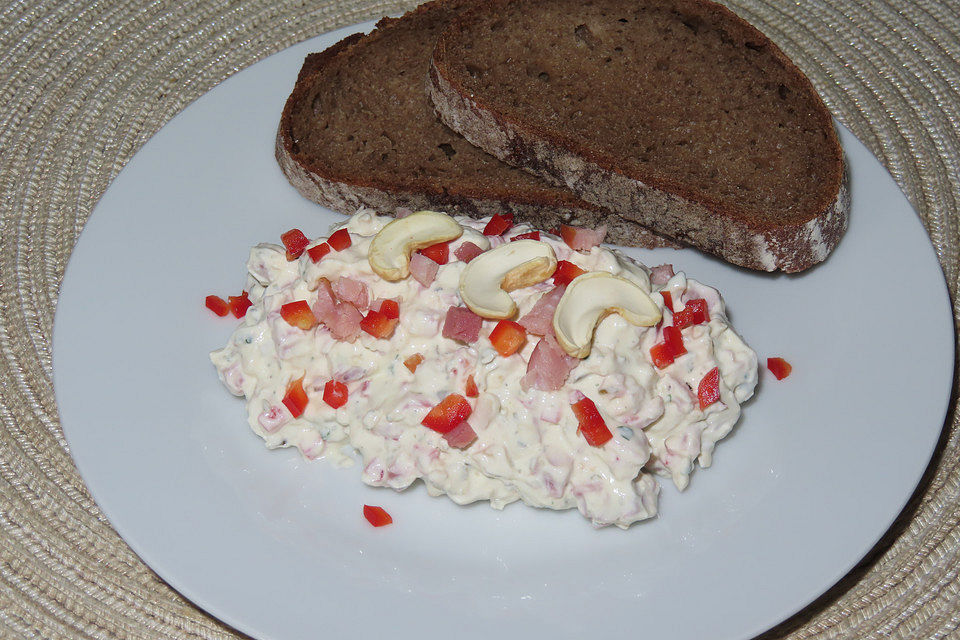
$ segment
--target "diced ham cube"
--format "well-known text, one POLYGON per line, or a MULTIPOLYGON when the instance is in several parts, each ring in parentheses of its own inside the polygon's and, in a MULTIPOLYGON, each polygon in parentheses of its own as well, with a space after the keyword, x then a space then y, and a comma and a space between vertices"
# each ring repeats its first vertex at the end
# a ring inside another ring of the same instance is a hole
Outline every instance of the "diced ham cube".
POLYGON ((570 248, 577 251, 588 251, 592 248, 599 245, 605 237, 607 229, 605 225, 601 225, 595 229, 590 229, 565 225, 561 225, 560 232, 561 237, 570 248))
POLYGON ((526 390, 532 388, 544 391, 555 391, 560 389, 566 381, 570 373, 578 364, 578 360, 566 354, 559 345, 551 332, 542 338, 534 349, 529 360, 526 373, 520 380, 521 389, 526 390))
POLYGON ((450 431, 443 435, 443 437, 451 447, 459 449, 465 449, 477 440, 477 434, 467 421, 464 421, 450 431))
POLYGON ((271 405, 258 416, 258 422, 265 431, 269 433, 273 433, 279 429, 291 419, 290 414, 277 405, 271 405))
POLYGON ((317 298, 314 302, 311 308, 317 320, 327 325, 334 315, 337 303, 330 281, 326 278, 320 278, 318 282, 317 291, 317 298))
POLYGON ((666 284, 669 279, 675 275, 672 264, 662 264, 651 268, 651 283, 656 286, 662 286, 666 284))
POLYGON ((429 287, 434 280, 436 276, 439 266, 436 262, 424 255, 419 253, 413 253, 410 258, 409 265, 410 273, 419 283, 425 287, 429 287))
POLYGON ((340 276, 333 285, 333 292, 339 300, 350 303, 359 310, 364 311, 369 307, 369 296, 367 287, 363 282, 347 276, 340 276))
POLYGON ((360 332, 363 315, 354 305, 349 302, 338 302, 331 317, 326 324, 332 335, 338 340, 352 342, 356 339, 360 332))
POLYGON ((553 335, 553 317, 557 306, 565 290, 565 286, 557 286, 543 294, 527 314, 520 318, 519 322, 530 334, 543 336, 548 335, 553 335))
POLYGON ((442 335, 447 338, 469 343, 477 341, 482 324, 482 318, 465 307, 451 306, 448 310, 445 319, 442 331, 442 335))
POLYGON ((471 242, 464 242, 454 251, 454 255, 462 262, 469 263, 474 258, 484 252, 482 248, 471 242))

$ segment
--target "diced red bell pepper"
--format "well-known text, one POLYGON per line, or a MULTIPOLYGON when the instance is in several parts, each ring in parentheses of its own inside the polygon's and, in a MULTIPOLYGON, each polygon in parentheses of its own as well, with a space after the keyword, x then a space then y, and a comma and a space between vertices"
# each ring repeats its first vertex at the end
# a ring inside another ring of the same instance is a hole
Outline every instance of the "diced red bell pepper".
POLYGON ((282 305, 280 309, 281 317, 290 325, 304 330, 308 330, 319 324, 309 305, 305 300, 299 300, 282 305))
POLYGON ((324 242, 307 249, 307 253, 313 263, 317 263, 325 256, 331 252, 332 248, 327 242, 324 242))
POLYGON ((450 394, 432 408, 422 421, 421 424, 441 434, 448 433, 462 422, 466 421, 472 412, 469 402, 464 396, 457 394, 450 394))
POLYGON ((288 260, 294 260, 299 258, 309 243, 309 239, 304 234, 301 230, 294 228, 282 234, 281 239, 286 250, 286 256, 288 260))
POLYGON ((650 350, 651 357, 654 363, 657 367, 662 369, 674 362, 675 358, 688 352, 684 346, 681 330, 675 327, 667 326, 663 328, 664 342, 655 344, 650 350))
POLYGON ((419 365, 423 362, 424 358, 419 352, 404 360, 403 364, 414 374, 419 365))
POLYGON ((565 260, 561 260, 557 262, 557 267, 553 275, 553 281, 555 285, 567 285, 575 278, 587 272, 573 263, 565 260))
POLYGON ((367 314, 360 322, 360 329, 377 338, 384 339, 390 338, 393 334, 397 324, 398 320, 394 318, 389 318, 380 311, 370 310, 367 314))
POLYGON ((537 229, 533 231, 528 232, 521 234, 519 234, 511 239, 511 241, 521 240, 525 239, 540 240, 540 233, 537 229))
POLYGON ((448 263, 449 259, 449 249, 450 241, 435 244, 422 249, 417 252, 431 259, 439 265, 444 265, 448 263))
POLYGON ((390 299, 386 299, 381 302, 379 310, 380 313, 390 319, 399 319, 399 304, 397 301, 390 299))
POLYGON ((720 399, 719 382, 719 369, 714 366, 704 377, 700 382, 698 388, 698 397, 700 410, 704 409, 720 399))
POLYGON ((664 300, 664 306, 672 312, 674 311, 671 291, 664 290, 659 292, 664 300))
POLYGON ((504 215, 498 214, 494 214, 483 230, 483 234, 489 236, 499 236, 506 232, 513 224, 513 215, 509 213, 504 215))
POLYGON ((350 247, 352 244, 351 238, 347 229, 343 228, 330 235, 327 242, 333 250, 340 251, 350 247))
POLYGON ((466 396, 470 398, 474 398, 478 397, 479 393, 478 388, 475 381, 474 377, 471 373, 468 377, 465 384, 465 392, 466 396))
POLYGON ((673 326, 680 329, 699 324, 709 322, 709 315, 706 301, 701 298, 691 300, 686 303, 685 308, 674 313, 673 318, 673 326))
POLYGON ((335 409, 342 407, 348 400, 348 389, 345 383, 335 380, 330 380, 325 384, 322 398, 326 404, 335 409))
POLYGON ((499 354, 505 357, 511 355, 523 346, 526 340, 526 331, 524 327, 518 323, 510 320, 500 320, 491 333, 489 338, 492 344, 499 354))
POLYGON ((663 328, 664 342, 669 349, 673 359, 688 352, 684 345, 681 331, 675 327, 667 326, 663 328))
POLYGON ((287 408, 294 418, 299 418, 303 413, 308 403, 308 397, 303 387, 304 376, 301 377, 288 383, 282 402, 287 408))
POLYGON ((392 524, 393 521, 391 516, 381 507, 377 506, 363 505, 363 513, 366 520, 374 527, 380 527, 392 524))
POLYGON ((656 343, 650 350, 651 358, 656 367, 662 369, 674 362, 674 357, 670 348, 664 341, 660 343, 656 343))
POLYGON ((781 380, 789 376, 792 371, 792 366, 784 359, 780 357, 767 358, 767 367, 776 378, 777 380, 781 380))
POLYGON ((600 446, 610 440, 613 436, 596 407, 595 402, 585 397, 571 405, 579 425, 579 430, 590 446, 600 446))
POLYGON ((218 316, 226 316, 229 311, 229 307, 228 303, 218 296, 214 295, 208 295, 205 299, 205 306, 218 316))
POLYGON ((236 318, 243 318, 252 303, 249 299, 247 291, 243 291, 240 296, 228 296, 230 310, 236 318))
POLYGON ((692 310, 694 323, 699 324, 709 322, 710 319, 706 300, 701 298, 690 300, 685 307, 692 310))

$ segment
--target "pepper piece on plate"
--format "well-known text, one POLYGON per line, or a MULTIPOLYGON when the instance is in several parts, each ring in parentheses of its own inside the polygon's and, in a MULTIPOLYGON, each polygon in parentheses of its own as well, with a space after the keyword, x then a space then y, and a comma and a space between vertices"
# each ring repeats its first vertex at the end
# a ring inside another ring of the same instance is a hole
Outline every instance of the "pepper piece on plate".
POLYGON ((377 506, 363 505, 363 513, 366 520, 374 527, 380 527, 392 524, 393 521, 391 516, 381 507, 377 506))
POLYGON ((309 305, 305 300, 299 300, 282 305, 280 309, 280 315, 290 325, 304 330, 308 330, 319 324, 309 305))
POLYGON ((441 402, 434 406, 421 422, 421 424, 439 433, 444 434, 448 433, 462 422, 466 421, 472 412, 470 405, 466 398, 459 394, 448 394, 441 402))
POLYGON ((247 291, 243 291, 240 296, 229 296, 228 298, 230 311, 238 319, 243 318, 252 303, 249 299, 247 291))
POLYGON ((513 226, 513 218, 512 214, 508 214, 504 215, 500 214, 494 214, 483 230, 483 235, 492 236, 498 236, 503 234, 513 226))
POLYGON ((331 246, 326 242, 324 242, 307 249, 307 253, 313 263, 318 263, 321 259, 332 251, 331 246))
POLYGON ((288 261, 294 260, 300 257, 310 241, 301 230, 295 228, 286 232, 281 235, 281 240, 286 250, 286 256, 288 261))
POLYGON ((591 446, 601 446, 613 437, 611 432, 599 412, 594 402, 588 398, 584 397, 571 405, 573 411, 578 421, 580 433, 591 446))
POLYGON ((523 326, 516 322, 509 320, 500 320, 491 333, 489 337, 491 343, 500 355, 505 357, 511 355, 523 346, 526 340, 526 331, 523 326))
POLYGON ((282 402, 287 408, 294 418, 299 418, 303 413, 308 403, 308 397, 302 385, 304 378, 302 375, 301 377, 288 383, 282 402))
POLYGON ((205 306, 214 313, 219 316, 222 317, 226 316, 229 311, 229 307, 228 303, 218 296, 214 295, 208 295, 205 299, 205 306))
POLYGON ((360 327, 362 330, 376 338, 383 339, 389 339, 393 334, 397 324, 398 320, 394 318, 390 318, 385 314, 379 311, 371 310, 363 318, 360 322, 360 327))
POLYGON ((427 257, 439 265, 444 265, 448 263, 450 254, 449 249, 450 242, 448 241, 434 244, 419 250, 418 253, 427 257))
POLYGON ((327 241, 331 248, 337 251, 341 251, 352 246, 352 241, 348 231, 344 228, 337 231, 330 235, 327 241))
POLYGON ((780 357, 772 357, 767 359, 767 367, 776 378, 777 380, 781 380, 789 376, 792 371, 792 366, 784 359, 780 357))
POLYGON ((717 367, 713 367, 703 378, 700 382, 698 388, 698 396, 699 406, 701 410, 706 408, 720 399, 719 382, 719 371, 717 367))
POLYGON ((576 277, 587 272, 573 263, 565 260, 559 260, 555 271, 553 275, 553 281, 555 285, 567 285, 576 277))
POLYGON ((709 315, 706 300, 699 298, 687 302, 684 309, 674 312, 673 319, 673 326, 680 329, 699 324, 709 322, 709 315))

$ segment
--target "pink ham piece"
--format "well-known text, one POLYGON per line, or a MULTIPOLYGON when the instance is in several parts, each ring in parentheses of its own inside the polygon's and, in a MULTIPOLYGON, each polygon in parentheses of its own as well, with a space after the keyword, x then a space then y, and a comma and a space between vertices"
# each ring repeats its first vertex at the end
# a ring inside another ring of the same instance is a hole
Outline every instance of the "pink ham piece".
POLYGON ((553 317, 557 306, 565 290, 566 286, 556 286, 545 294, 538 300, 527 314, 520 318, 519 322, 530 334, 543 336, 548 335, 553 335, 553 317))
POLYGON ((442 332, 443 337, 469 343, 475 342, 479 338, 479 334, 482 324, 482 318, 465 307, 451 306, 448 310, 446 315, 442 332))
POLYGON ((362 282, 347 276, 340 276, 333 285, 333 292, 339 300, 350 303, 359 310, 363 311, 369 308, 369 295, 366 285, 362 282))
POLYGON ((464 242, 454 251, 454 255, 462 262, 469 263, 474 258, 484 252, 482 248, 471 242, 464 242))
POLYGON ((438 270, 439 265, 429 258, 419 253, 413 253, 410 258, 409 265, 410 274, 424 287, 429 287, 434 280, 438 270))
POLYGON ((477 434, 467 421, 463 421, 452 430, 443 435, 443 437, 451 447, 459 449, 465 449, 475 442, 477 438, 477 434))
POLYGON ((276 431, 285 424, 290 421, 291 417, 288 411, 284 411, 279 405, 272 405, 263 411, 258 417, 258 421, 261 426, 266 432, 271 433, 276 431))
POLYGON ((534 349, 528 362, 526 374, 520 380, 521 389, 526 390, 532 388, 544 391, 558 391, 566 381, 571 370, 576 367, 579 361, 565 353, 559 345, 551 332, 542 338, 534 349))
POLYGON ((320 323, 327 324, 334 315, 336 307, 337 301, 331 286, 330 281, 326 278, 320 278, 318 282, 317 291, 317 299, 311 307, 314 315, 320 323))
POLYGON ((667 283, 668 280, 675 275, 672 264, 662 264, 651 268, 651 283, 656 286, 662 286, 667 283))
POLYGON ((590 229, 566 225, 562 225, 560 231, 561 237, 570 248, 576 251, 587 251, 603 242, 607 230, 606 225, 601 225, 595 229, 590 229))
POLYGON ((338 302, 330 318, 325 324, 335 339, 352 343, 356 339, 360 332, 360 323, 363 318, 363 314, 350 302, 338 302))

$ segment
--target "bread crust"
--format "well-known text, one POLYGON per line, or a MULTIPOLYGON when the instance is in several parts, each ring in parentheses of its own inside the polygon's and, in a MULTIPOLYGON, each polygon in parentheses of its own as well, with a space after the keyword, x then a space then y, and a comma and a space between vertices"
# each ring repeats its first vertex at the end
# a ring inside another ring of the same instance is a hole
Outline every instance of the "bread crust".
MULTIPOLYGON (((828 111, 814 91, 821 122, 834 140, 825 163, 831 163, 828 173, 831 184, 819 206, 798 219, 783 221, 750 220, 723 201, 714 200, 683 185, 627 168, 619 159, 582 145, 537 122, 525 119, 491 104, 484 95, 468 90, 449 62, 448 48, 460 35, 463 23, 484 12, 502 15, 501 7, 512 0, 489 0, 453 23, 439 38, 429 72, 428 92, 440 119, 472 143, 510 164, 526 169, 552 183, 570 188, 577 196, 616 212, 621 219, 633 221, 667 236, 723 258, 733 264, 762 271, 800 272, 826 259, 846 230, 850 201, 848 178, 842 151, 828 111)), ((772 53, 806 81, 801 72, 765 37, 726 8, 702 2, 716 18, 729 21, 755 39, 763 38, 772 53)))
POLYGON ((399 208, 443 210, 476 217, 512 213, 517 219, 545 229, 564 224, 591 227, 608 224, 607 240, 619 244, 644 247, 678 247, 678 243, 651 233, 634 220, 609 220, 610 214, 597 205, 579 200, 569 193, 561 197, 550 192, 539 194, 513 193, 508 189, 481 188, 460 184, 426 185, 405 183, 402 178, 388 182, 367 174, 345 172, 319 159, 300 152, 294 139, 292 120, 294 109, 308 99, 309 87, 322 79, 327 68, 339 56, 349 56, 351 48, 411 16, 421 16, 440 7, 446 0, 420 6, 402 18, 385 18, 378 23, 377 30, 368 35, 354 34, 322 52, 308 55, 282 113, 275 141, 275 155, 282 172, 303 197, 344 214, 352 214, 358 207, 366 206, 391 215, 399 208))

